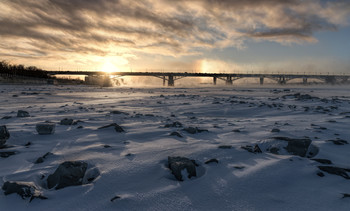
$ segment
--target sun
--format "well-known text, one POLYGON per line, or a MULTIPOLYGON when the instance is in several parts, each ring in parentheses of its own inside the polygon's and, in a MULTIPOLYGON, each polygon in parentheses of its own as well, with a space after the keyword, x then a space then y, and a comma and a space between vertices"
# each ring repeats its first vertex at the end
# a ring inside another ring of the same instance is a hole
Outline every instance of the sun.
POLYGON ((120 71, 118 67, 115 66, 112 62, 108 61, 106 61, 101 68, 100 71, 107 73, 115 72, 119 72, 120 71))

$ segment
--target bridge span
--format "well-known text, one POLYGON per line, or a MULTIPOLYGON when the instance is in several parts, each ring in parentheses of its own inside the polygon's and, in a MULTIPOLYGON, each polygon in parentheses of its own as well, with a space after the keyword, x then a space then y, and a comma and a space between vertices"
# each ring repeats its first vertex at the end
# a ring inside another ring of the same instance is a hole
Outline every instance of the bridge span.
POLYGON ((225 81, 226 85, 232 85, 233 81, 237 80, 241 78, 259 78, 261 86, 264 82, 264 79, 267 78, 274 80, 280 84, 285 84, 289 81, 297 78, 302 79, 303 83, 307 85, 308 79, 318 79, 330 84, 341 83, 346 83, 350 77, 350 74, 347 75, 343 74, 312 74, 274 73, 269 74, 261 73, 208 73, 174 72, 112 72, 108 73, 99 71, 48 71, 48 75, 83 75, 92 77, 95 76, 103 76, 108 75, 120 77, 125 76, 146 76, 155 77, 159 78, 163 80, 163 84, 165 87, 166 81, 168 86, 175 86, 175 81, 185 77, 209 77, 213 78, 213 84, 216 85, 218 79, 225 81))

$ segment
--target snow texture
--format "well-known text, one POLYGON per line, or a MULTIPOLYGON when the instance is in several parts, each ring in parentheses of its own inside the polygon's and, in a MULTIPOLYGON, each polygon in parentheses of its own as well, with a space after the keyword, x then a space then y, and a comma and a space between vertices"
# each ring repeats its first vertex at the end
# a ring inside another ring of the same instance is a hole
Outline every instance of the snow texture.
POLYGON ((0 85, 0 126, 6 126, 10 136, 4 135, 7 144, 0 148, 0 187, 15 183, 27 185, 22 199, 16 191, 0 192, 0 210, 196 210, 349 210, 350 204, 350 144, 350 95, 348 86, 321 87, 313 86, 299 87, 295 86, 257 87, 133 88, 129 87, 101 88, 84 86, 24 85, 0 85), (67 161, 85 162, 84 177, 72 186, 57 189, 47 185, 48 176, 54 174, 59 165, 67 161), (183 181, 178 181, 167 166, 169 157, 186 157, 196 162, 196 176, 188 178, 188 171, 182 168, 183 181), (36 130, 37 123, 55 123, 55 133, 48 135, 39 135, 36 130), (27 197, 34 193, 34 188, 46 201, 35 197, 30 203, 27 197), (291 140, 305 140, 292 146, 291 140))

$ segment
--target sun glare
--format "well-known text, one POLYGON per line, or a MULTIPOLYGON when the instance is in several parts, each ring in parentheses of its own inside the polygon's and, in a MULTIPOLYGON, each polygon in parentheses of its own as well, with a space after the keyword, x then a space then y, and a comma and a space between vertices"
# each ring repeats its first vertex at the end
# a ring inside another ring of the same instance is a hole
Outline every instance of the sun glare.
POLYGON ((108 61, 106 61, 103 65, 101 69, 102 72, 110 73, 113 72, 118 72, 120 71, 118 67, 115 66, 112 62, 108 61))
POLYGON ((210 65, 206 60, 202 60, 201 63, 201 68, 200 69, 201 73, 205 73, 210 72, 210 65))

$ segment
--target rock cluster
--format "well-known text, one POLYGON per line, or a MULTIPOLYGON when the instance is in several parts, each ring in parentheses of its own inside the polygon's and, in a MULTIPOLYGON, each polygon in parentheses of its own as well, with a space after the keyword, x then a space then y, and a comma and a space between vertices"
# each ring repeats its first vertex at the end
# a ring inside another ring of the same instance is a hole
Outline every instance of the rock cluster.
POLYGON ((208 130, 204 129, 200 129, 196 127, 189 127, 182 129, 188 133, 193 134, 204 132, 208 132, 208 130))
POLYGON ((254 147, 249 145, 243 146, 241 146, 242 149, 247 150, 247 151, 255 154, 256 153, 262 153, 262 152, 258 145, 256 144, 255 143, 254 147))
POLYGON ((175 127, 179 128, 182 127, 182 123, 181 123, 177 121, 174 122, 170 124, 166 124, 164 127, 168 128, 171 127, 175 127))
POLYGON ((8 181, 3 184, 2 189, 4 190, 4 194, 7 195, 14 193, 16 193, 22 197, 23 199, 30 198, 30 200, 31 202, 34 198, 47 199, 47 198, 41 195, 37 188, 33 183, 27 182, 10 182, 8 181))
POLYGON ((343 168, 339 167, 331 166, 318 166, 319 169, 330 174, 332 174, 340 176, 346 179, 350 179, 350 177, 348 173, 349 171, 350 173, 350 169, 343 168))
POLYGON ((299 138, 278 137, 274 137, 274 138, 264 141, 261 142, 252 146, 251 145, 241 146, 241 148, 253 153, 260 153, 264 151, 269 152, 273 154, 284 155, 296 155, 302 157, 306 157, 311 158, 317 155, 318 153, 318 148, 315 146, 311 144, 312 140, 308 138, 304 138, 298 139, 299 138))
POLYGON ((344 145, 349 143, 345 140, 337 138, 338 139, 332 140, 327 140, 327 142, 331 142, 336 145, 344 145))

